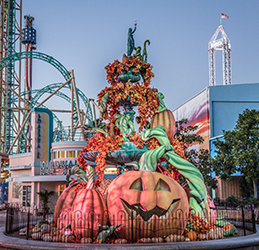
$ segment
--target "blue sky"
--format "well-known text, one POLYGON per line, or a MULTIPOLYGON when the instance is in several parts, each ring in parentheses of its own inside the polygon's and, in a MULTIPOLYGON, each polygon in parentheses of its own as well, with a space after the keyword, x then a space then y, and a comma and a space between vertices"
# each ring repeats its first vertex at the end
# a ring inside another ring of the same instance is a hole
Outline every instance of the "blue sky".
MULTIPOLYGON (((135 45, 143 46, 143 42, 148 38, 151 42, 147 49, 148 53, 148 62, 154 66, 155 77, 152 82, 152 86, 157 88, 166 95, 164 101, 169 109, 174 109, 209 85, 208 54, 208 43, 220 23, 220 12, 229 15, 229 20, 223 20, 223 26, 231 42, 232 48, 232 84, 253 83, 259 83, 259 52, 258 48, 259 40, 259 0, 242 1, 238 0, 197 1, 189 0, 176 1, 154 0, 131 1, 117 0, 92 1, 84 0, 47 0, 41 1, 23 0, 23 15, 29 14, 35 18, 34 27, 37 31, 37 51, 45 53, 52 56, 62 63, 68 70, 74 69, 77 87, 85 93, 87 97, 96 99, 101 89, 108 85, 104 68, 108 63, 112 63, 116 59, 120 59, 126 51, 128 28, 133 27, 136 19, 138 28, 134 34, 135 45)), ((34 60, 33 65, 33 88, 40 88, 51 83, 65 82, 58 71, 45 62, 34 60)), ((222 84, 222 74, 221 51, 217 51, 216 58, 217 86, 222 84)), ((54 108, 70 109, 69 104, 55 99, 49 102, 49 108, 54 108)))

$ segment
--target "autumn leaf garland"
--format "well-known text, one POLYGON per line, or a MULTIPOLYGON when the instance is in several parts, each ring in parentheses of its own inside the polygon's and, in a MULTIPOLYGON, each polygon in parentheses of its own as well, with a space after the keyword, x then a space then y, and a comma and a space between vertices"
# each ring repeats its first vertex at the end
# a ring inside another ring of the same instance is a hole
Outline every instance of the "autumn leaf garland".
MULTIPOLYGON (((100 183, 103 179, 105 169, 106 165, 106 161, 105 160, 108 153, 117 150, 121 150, 124 142, 121 135, 115 135, 115 137, 107 136, 101 133, 98 133, 92 137, 88 139, 88 143, 86 147, 82 149, 77 160, 78 163, 84 171, 87 165, 86 160, 82 157, 81 153, 86 152, 94 151, 98 151, 99 153, 96 158, 96 167, 95 167, 97 174, 97 180, 96 184, 100 183)), ((154 138, 150 139, 149 141, 145 142, 140 138, 140 134, 136 132, 132 132, 134 134, 129 136, 130 141, 136 145, 138 149, 142 149, 146 144, 150 150, 157 148, 160 146, 159 142, 154 138)), ((173 138, 171 141, 171 143, 174 148, 175 153, 181 157, 185 159, 183 146, 181 144, 178 140, 173 138)), ((179 173, 171 164, 172 176, 177 182, 179 178, 179 173)), ((157 164, 160 164, 165 161, 162 157, 157 164)))

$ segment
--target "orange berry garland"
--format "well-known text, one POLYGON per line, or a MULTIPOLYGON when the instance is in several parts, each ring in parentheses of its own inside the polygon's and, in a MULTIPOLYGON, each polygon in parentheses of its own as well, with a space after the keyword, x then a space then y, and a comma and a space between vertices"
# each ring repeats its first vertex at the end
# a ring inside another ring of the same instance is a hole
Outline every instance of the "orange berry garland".
MULTIPOLYGON (((87 166, 86 161, 81 155, 82 152, 98 151, 99 153, 96 158, 96 165, 97 179, 96 184, 100 183, 103 179, 104 172, 106 164, 105 159, 108 153, 117 150, 121 150, 122 145, 124 142, 121 135, 115 135, 115 137, 107 136, 101 133, 98 133, 92 137, 88 139, 88 143, 86 147, 82 149, 77 160, 78 163, 82 168, 85 172, 87 166)), ((136 132, 133 132, 133 135, 129 135, 130 141, 134 143, 138 147, 136 148, 142 149, 146 144, 149 150, 155 149, 160 146, 159 142, 154 138, 146 142, 140 139, 140 134, 136 132)), ((184 150, 180 142, 176 139, 172 139, 171 142, 172 146, 174 146, 175 153, 185 159, 184 154, 184 150)), ((170 163, 172 172, 171 177, 177 181, 179 180, 179 173, 177 169, 175 169, 170 163)), ((158 165, 162 165, 161 164, 166 161, 162 158, 158 161, 158 165)))
POLYGON ((103 118, 113 123, 116 119, 114 117, 115 114, 120 114, 120 101, 126 101, 132 105, 138 105, 138 109, 140 120, 139 127, 139 131, 142 131, 148 121, 155 113, 159 105, 158 94, 158 90, 149 87, 151 79, 154 75, 152 71, 152 67, 149 63, 145 63, 141 61, 135 56, 131 56, 127 61, 121 62, 117 60, 110 64, 105 67, 107 75, 107 80, 111 85, 111 87, 105 87, 98 95, 98 105, 101 105, 102 98, 108 91, 109 97, 107 101, 107 108, 103 115, 103 118), (118 80, 119 75, 130 70, 136 74, 140 74, 145 82, 132 84, 131 82, 123 83, 118 80))

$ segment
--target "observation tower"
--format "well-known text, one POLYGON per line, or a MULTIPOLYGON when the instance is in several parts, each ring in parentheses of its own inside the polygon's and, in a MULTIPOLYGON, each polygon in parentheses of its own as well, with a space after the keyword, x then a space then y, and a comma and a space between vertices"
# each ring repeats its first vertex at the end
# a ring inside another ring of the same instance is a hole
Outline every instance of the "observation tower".
POLYGON ((230 41, 222 25, 221 23, 210 40, 208 44, 209 62, 209 85, 211 86, 215 86, 216 84, 216 77, 215 56, 215 51, 218 50, 222 50, 223 75, 223 85, 231 85, 232 83, 231 66, 231 46, 230 41), (221 33, 221 38, 216 38, 220 35, 221 33))

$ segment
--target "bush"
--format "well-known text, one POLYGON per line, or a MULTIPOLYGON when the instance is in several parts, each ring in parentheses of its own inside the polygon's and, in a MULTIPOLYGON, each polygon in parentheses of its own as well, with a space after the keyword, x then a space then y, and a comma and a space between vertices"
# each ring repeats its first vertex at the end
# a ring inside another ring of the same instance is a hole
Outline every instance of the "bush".
POLYGON ((234 195, 229 196, 226 200, 227 202, 227 205, 235 207, 239 205, 240 202, 239 201, 234 195))

